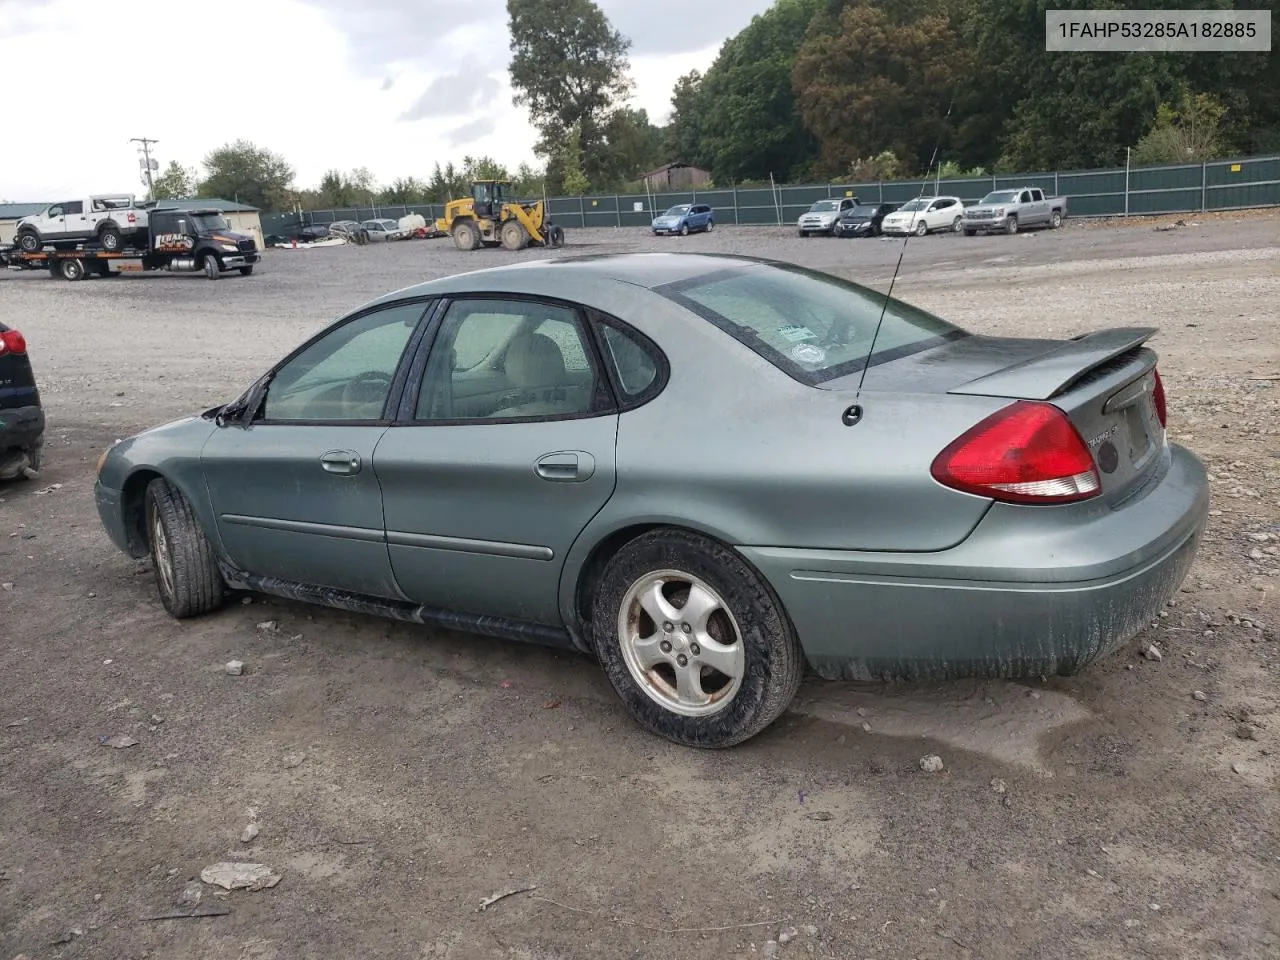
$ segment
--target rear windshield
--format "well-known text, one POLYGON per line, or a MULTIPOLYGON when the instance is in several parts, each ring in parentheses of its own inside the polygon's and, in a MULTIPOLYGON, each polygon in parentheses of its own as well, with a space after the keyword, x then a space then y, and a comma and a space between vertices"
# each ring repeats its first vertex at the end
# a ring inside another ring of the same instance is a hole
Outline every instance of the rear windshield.
POLYGON ((897 300, 887 300, 884 295, 854 283, 788 264, 751 264, 656 287, 654 291, 682 305, 721 328, 793 378, 813 386, 860 370, 864 364, 874 365, 906 356, 969 334, 931 314, 897 300), (876 334, 883 309, 883 322, 876 334))

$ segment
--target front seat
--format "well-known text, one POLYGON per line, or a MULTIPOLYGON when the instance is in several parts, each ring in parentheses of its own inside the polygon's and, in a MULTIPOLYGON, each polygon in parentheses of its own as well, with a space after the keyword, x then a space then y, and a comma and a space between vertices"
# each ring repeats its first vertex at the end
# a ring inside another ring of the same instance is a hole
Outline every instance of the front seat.
POLYGON ((573 395, 579 394, 579 389, 569 384, 562 353, 555 341, 545 334, 531 333, 515 337, 508 346, 505 365, 507 377, 518 391, 521 402, 496 411, 491 416, 495 418, 550 416, 582 412, 584 404, 573 395))

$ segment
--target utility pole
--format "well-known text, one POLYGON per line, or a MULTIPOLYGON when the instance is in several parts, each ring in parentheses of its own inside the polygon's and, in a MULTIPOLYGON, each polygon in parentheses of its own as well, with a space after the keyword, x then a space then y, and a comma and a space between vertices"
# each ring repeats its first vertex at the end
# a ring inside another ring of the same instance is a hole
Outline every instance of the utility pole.
POLYGON ((146 138, 131 138, 129 142, 139 142, 142 146, 141 148, 144 155, 144 167, 146 175, 146 181, 148 188, 148 199, 152 199, 154 190, 153 185, 153 171, 152 162, 149 152, 149 146, 158 142, 158 140, 146 138))

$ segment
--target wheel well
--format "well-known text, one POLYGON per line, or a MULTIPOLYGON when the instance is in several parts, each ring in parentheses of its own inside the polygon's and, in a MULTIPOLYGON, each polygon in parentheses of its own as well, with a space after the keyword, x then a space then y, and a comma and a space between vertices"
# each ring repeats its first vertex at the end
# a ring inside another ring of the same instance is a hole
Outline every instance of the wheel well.
POLYGON ((583 566, 579 575, 574 600, 574 608, 580 623, 589 624, 591 620, 591 599, 608 563, 617 552, 628 543, 646 533, 666 525, 651 523, 635 525, 623 528, 611 534, 594 547, 583 566))
POLYGON ((159 472, 144 469, 131 474, 125 482, 121 497, 121 509, 130 555, 136 558, 147 556, 148 548, 145 511, 145 493, 149 484, 162 476, 159 472))

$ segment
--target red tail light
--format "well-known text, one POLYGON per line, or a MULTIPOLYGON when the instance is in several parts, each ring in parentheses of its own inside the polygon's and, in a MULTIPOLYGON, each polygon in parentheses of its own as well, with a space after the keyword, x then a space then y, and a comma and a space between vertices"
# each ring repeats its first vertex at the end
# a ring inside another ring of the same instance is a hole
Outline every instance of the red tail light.
POLYGON ((962 491, 1007 502, 1045 504, 1076 502, 1093 497, 1100 492, 1100 478, 1091 453, 1076 428, 1059 408, 1049 403, 1018 401, 996 412, 959 437, 936 457, 930 470, 937 482, 962 491))
POLYGON ((1153 401, 1157 415, 1162 427, 1167 427, 1167 416, 1166 399, 1162 381, 1157 368, 1154 373, 1153 401))
POLYGON ((0 333, 0 355, 7 353, 22 354, 26 353, 27 347, 25 339, 21 333, 15 330, 7 330, 0 333))

